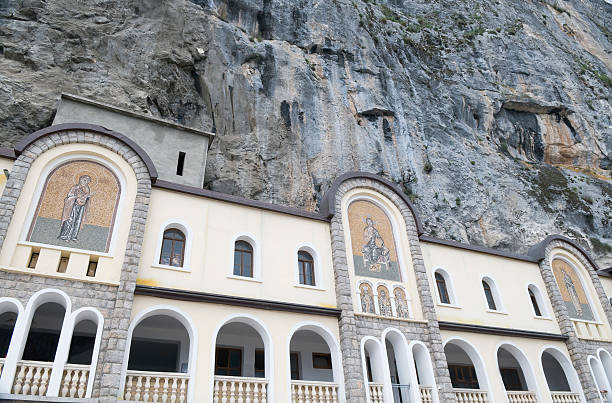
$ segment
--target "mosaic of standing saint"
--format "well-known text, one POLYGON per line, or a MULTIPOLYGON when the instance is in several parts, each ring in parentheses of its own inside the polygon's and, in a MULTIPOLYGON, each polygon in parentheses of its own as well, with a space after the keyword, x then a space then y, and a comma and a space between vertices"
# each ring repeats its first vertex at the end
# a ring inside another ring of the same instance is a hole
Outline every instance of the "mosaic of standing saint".
POLYGON ((397 255, 391 222, 385 213, 377 206, 370 201, 359 200, 350 204, 348 210, 349 224, 351 237, 353 261, 356 275, 379 278, 396 281, 401 281, 397 255))
POLYGON ((68 162, 54 169, 49 175, 44 185, 28 235, 27 240, 33 242, 100 252, 108 252, 120 194, 120 185, 118 179, 109 169, 98 163, 90 161, 77 160, 68 162))
POLYGON ((569 264, 561 260, 557 259, 552 262, 552 266, 555 277, 561 293, 562 298, 568 310, 570 318, 582 320, 594 320, 594 316, 590 306, 588 300, 577 273, 569 264))

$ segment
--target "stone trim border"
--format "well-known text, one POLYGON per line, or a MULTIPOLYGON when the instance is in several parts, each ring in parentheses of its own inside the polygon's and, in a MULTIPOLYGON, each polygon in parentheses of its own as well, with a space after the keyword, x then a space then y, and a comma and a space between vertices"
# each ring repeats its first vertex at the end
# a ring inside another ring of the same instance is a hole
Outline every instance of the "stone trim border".
MULTIPOLYGON (((0 249, 3 244, 17 203, 31 166, 35 159, 46 151, 60 145, 80 143, 97 145, 113 151, 123 158, 133 169, 137 182, 137 190, 119 284, 114 301, 111 315, 105 319, 100 351, 92 396, 99 398, 101 402, 114 402, 119 394, 120 374, 128 328, 133 304, 134 292, 151 192, 151 184, 157 177, 157 172, 148 155, 136 144, 124 135, 95 125, 83 124, 66 124, 52 126, 38 131, 23 139, 15 149, 18 156, 13 165, 0 201, 0 249)), ((80 289, 86 293, 88 289, 80 289)))

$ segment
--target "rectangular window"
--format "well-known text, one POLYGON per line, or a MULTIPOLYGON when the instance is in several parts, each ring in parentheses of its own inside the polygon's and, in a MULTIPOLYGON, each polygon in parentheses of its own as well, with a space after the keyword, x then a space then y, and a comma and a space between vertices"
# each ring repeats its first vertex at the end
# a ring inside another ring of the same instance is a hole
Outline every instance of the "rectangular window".
POLYGON ((183 171, 185 158, 186 153, 181 151, 179 154, 177 164, 177 168, 176 173, 178 176, 182 176, 183 175, 183 171))
POLYGON ((290 355, 291 378, 293 380, 299 380, 301 379, 300 372, 300 366, 299 353, 295 352, 291 352, 290 355))
POLYGON ((470 365, 463 365, 449 364, 448 366, 452 385, 454 388, 479 389, 479 386, 474 367, 470 365))
POLYGON ((216 348, 215 367, 215 375, 228 376, 242 376, 242 350, 234 348, 225 348, 220 347, 216 348))
POLYGON ((94 261, 90 261, 88 265, 88 267, 86 275, 89 277, 95 277, 96 273, 97 267, 98 262, 94 261))
POLYGON ((59 273, 65 273, 67 269, 69 257, 61 257, 60 260, 57 271, 59 273))
POLYGON ((34 269, 37 263, 39 255, 39 253, 35 252, 34 251, 31 255, 28 265, 28 268, 30 268, 34 269))
POLYGON ((318 369, 332 369, 332 365, 331 356, 330 354, 322 353, 312 353, 312 356, 313 368, 318 369))
POLYGON ((254 372, 254 376, 257 378, 264 378, 265 376, 265 351, 262 349, 256 349, 255 352, 254 372))

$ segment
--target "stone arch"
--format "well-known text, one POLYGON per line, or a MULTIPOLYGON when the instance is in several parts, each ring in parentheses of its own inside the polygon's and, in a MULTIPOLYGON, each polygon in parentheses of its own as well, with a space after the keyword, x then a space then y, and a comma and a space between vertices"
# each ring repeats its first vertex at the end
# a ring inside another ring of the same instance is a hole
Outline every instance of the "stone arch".
MULTIPOLYGON (((17 203, 31 167, 35 160, 46 151, 62 145, 79 143, 96 145, 118 154, 133 170, 136 180, 136 200, 133 208, 134 212, 130 224, 126 250, 119 280, 120 282, 116 299, 121 302, 115 305, 123 308, 111 312, 105 323, 104 336, 110 346, 118 346, 105 350, 99 357, 95 375, 93 396, 103 398, 115 398, 119 392, 118 387, 108 380, 112 377, 111 369, 114 364, 121 365, 122 348, 133 300, 133 288, 136 280, 145 225, 145 220, 148 210, 152 183, 156 181, 158 175, 152 160, 137 144, 124 135, 104 128, 100 126, 82 123, 72 123, 51 126, 38 131, 20 141, 15 148, 16 158, 0 200, 0 209, 6 213, 0 217, 0 248, 3 246, 17 203), (109 323, 119 323, 112 333, 109 323), (103 390, 99 387, 102 383, 106 384, 103 390), (99 391, 105 394, 99 396, 99 391), (101 365, 102 362, 109 365, 101 365)), ((0 390, 6 387, 3 380, 9 376, 0 379, 0 390)))
POLYGON ((415 371, 414 378, 414 383, 417 387, 414 392, 414 402, 421 398, 420 387, 423 386, 430 389, 432 401, 435 403, 439 402, 438 390, 437 389, 434 370, 429 350, 423 341, 412 341, 409 345, 410 353, 411 353, 415 371))
POLYGON ((468 356, 474 367, 479 385, 479 389, 486 390, 490 401, 491 399, 491 394, 490 385, 486 368, 482 357, 474 345, 465 339, 460 337, 453 337, 446 340, 444 344, 445 348, 450 344, 458 347, 468 356))
MULTIPOLYGON (((355 285, 351 281, 347 259, 347 246, 344 232, 348 226, 343 217, 342 208, 345 195, 353 189, 361 189, 378 193, 397 211, 396 215, 400 220, 402 231, 407 231, 402 236, 407 238, 406 251, 410 253, 411 263, 416 282, 418 298, 417 302, 430 329, 429 340, 433 354, 443 354, 443 348, 426 269, 423 263, 423 258, 419 243, 419 235, 422 231, 419 219, 405 194, 393 183, 370 173, 352 172, 338 178, 324 196, 320 208, 320 215, 331 219, 331 233, 334 268, 336 279, 335 287, 338 306, 344 307, 339 323, 341 343, 343 347, 347 398, 348 402, 365 400, 369 393, 363 382, 366 377, 365 364, 360 366, 355 353, 348 347, 363 342, 353 329, 358 325, 355 315, 356 306, 352 300, 358 294, 352 295, 355 285)), ((438 383, 441 399, 453 399, 452 387, 448 381, 441 376, 438 383)), ((443 373, 445 366, 443 362, 435 361, 436 373, 443 373)), ((416 316, 420 316, 418 311, 412 313, 416 316)), ((373 347, 371 339, 367 345, 373 347)))
MULTIPOLYGON (((301 330, 306 330, 311 331, 319 335, 325 342, 328 346, 330 350, 332 362, 333 382, 338 385, 338 397, 343 396, 345 393, 344 376, 342 368, 342 356, 339 343, 331 331, 325 326, 319 323, 309 321, 296 325, 289 333, 287 347, 287 361, 290 361, 291 342, 294 335, 301 330)), ((291 401, 291 388, 289 388, 289 395, 287 401, 291 401)), ((288 369, 291 371, 289 362, 288 369)), ((291 375, 287 378, 291 379, 291 375)))
MULTIPOLYGON (((601 348, 597 350, 597 355, 602 365, 605 374, 609 384, 612 385, 612 355, 605 349, 601 348)), ((612 393, 612 391, 608 392, 612 393)))
POLYGON ((411 387, 407 389, 400 387, 393 391, 393 383, 392 379, 395 378, 395 384, 400 385, 408 385, 413 386, 412 368, 410 367, 411 357, 406 338, 398 329, 392 328, 387 328, 382 332, 381 339, 381 343, 385 356, 385 362, 388 364, 386 370, 388 374, 383 381, 384 389, 385 401, 395 401, 395 396, 402 396, 402 401, 410 399, 409 395, 411 387), (388 345, 392 348, 393 354, 390 354, 388 345), (394 362, 390 362, 393 358, 394 362))
POLYGON ((601 362, 597 357, 593 356, 588 356, 587 360, 590 371, 598 391, 599 397, 602 402, 610 402, 612 398, 609 394, 604 398, 603 390, 610 392, 610 384, 604 370, 603 366, 601 362))

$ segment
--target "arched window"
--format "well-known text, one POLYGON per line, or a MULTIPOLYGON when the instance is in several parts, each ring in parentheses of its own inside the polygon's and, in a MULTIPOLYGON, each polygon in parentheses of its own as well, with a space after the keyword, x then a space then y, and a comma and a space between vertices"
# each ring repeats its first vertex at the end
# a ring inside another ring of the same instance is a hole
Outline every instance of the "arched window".
POLYGON ((536 316, 542 316, 542 314, 537 301, 536 297, 534 293, 530 288, 529 290, 528 290, 531 302, 536 316))
POLYGON ((381 285, 377 287, 379 310, 381 315, 386 316, 393 316, 389 292, 385 286, 381 285))
POLYGON ((235 242, 234 257, 234 267, 233 274, 237 276, 249 277, 253 277, 253 248, 251 244, 243 240, 239 240, 235 242))
POLYGON ((445 304, 449 304, 451 303, 448 291, 446 282, 444 278, 441 273, 437 272, 436 271, 435 276, 436 284, 438 291, 440 302, 445 304))
POLYGON ((488 306, 490 310, 497 310, 496 302, 491 289, 490 285, 488 281, 483 279, 482 284, 486 299, 488 306))
POLYGON ((366 313, 370 313, 375 314, 375 309, 373 291, 370 285, 364 282, 360 284, 359 288, 360 290, 360 296, 361 306, 362 312, 366 313))
POLYGON ((160 264, 170 266, 183 267, 185 247, 185 242, 186 238, 183 232, 175 228, 171 228, 164 231, 160 259, 160 264))
POLYGON ((298 262, 299 280, 300 284, 304 285, 315 286, 315 281, 314 260, 311 254, 305 251, 301 250, 298 253, 298 262))

